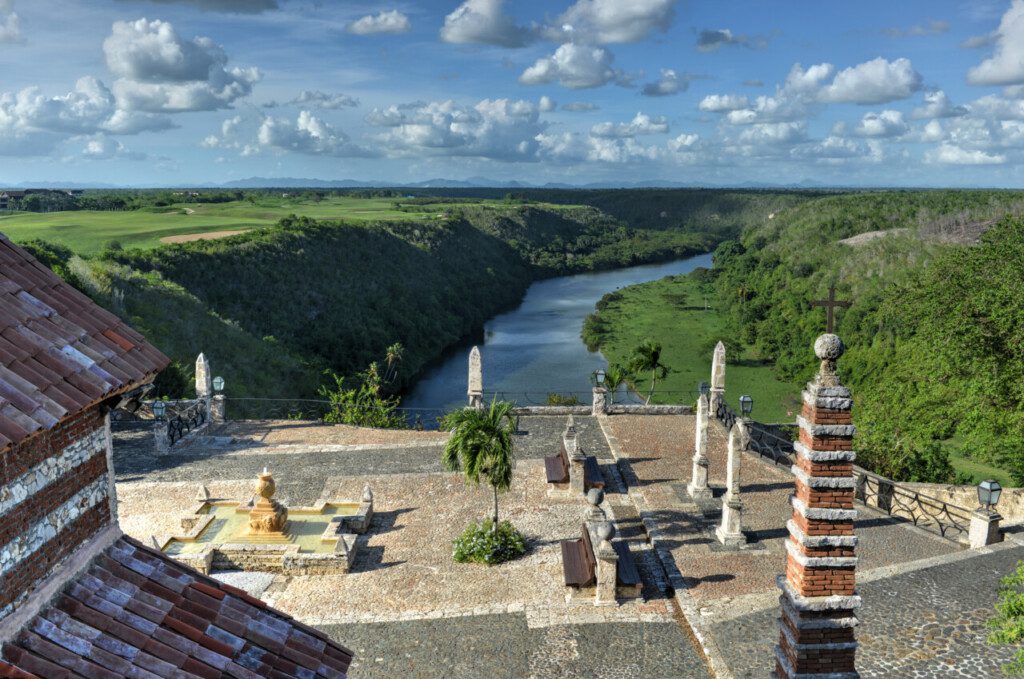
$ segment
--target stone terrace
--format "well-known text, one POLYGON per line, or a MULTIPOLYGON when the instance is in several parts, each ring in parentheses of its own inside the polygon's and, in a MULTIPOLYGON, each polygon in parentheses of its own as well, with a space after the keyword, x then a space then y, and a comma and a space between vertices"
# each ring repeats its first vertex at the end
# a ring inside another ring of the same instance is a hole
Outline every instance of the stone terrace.
MULTIPOLYGON (((541 456, 557 451, 565 418, 523 417, 517 442, 518 464, 512 490, 500 498, 500 514, 514 521, 529 539, 530 550, 525 558, 493 568, 453 563, 450 543, 470 520, 490 513, 492 495, 487 487, 467 488, 459 475, 442 472, 439 461, 444 435, 430 432, 392 432, 284 423, 231 423, 159 457, 142 434, 129 431, 117 436, 125 445, 115 445, 121 520, 124 530, 140 539, 177 529, 178 515, 193 505, 201 483, 216 498, 245 499, 251 494, 253 475, 266 464, 279 482, 279 496, 303 505, 318 498, 357 498, 366 482, 375 490, 375 515, 350 574, 337 576, 279 577, 248 573, 223 576, 302 620, 320 627, 358 653, 349 676, 555 677, 584 676, 708 677, 706 666, 686 632, 673 599, 663 596, 656 584, 665 582, 660 563, 643 540, 627 495, 612 493, 607 504, 627 539, 634 538, 634 552, 645 583, 645 599, 601 609, 588 601, 566 601, 558 540, 578 537, 586 503, 548 500, 541 456)), ((621 486, 609 448, 596 419, 576 419, 582 448, 601 459, 610 484, 621 486)))
MULTIPOLYGON (((157 457, 147 436, 129 431, 119 434, 115 450, 122 526, 136 538, 177 529, 175 513, 193 505, 201 483, 217 498, 246 499, 257 470, 269 465, 279 483, 279 496, 296 505, 321 498, 356 498, 365 482, 374 489, 377 513, 349 575, 293 577, 246 573, 220 576, 325 631, 358 653, 351 677, 570 677, 706 677, 708 660, 719 677, 763 677, 771 670, 779 603, 775 577, 784 570, 792 475, 751 454, 743 454, 742 495, 747 546, 739 551, 722 550, 714 536, 725 481, 726 433, 715 421, 709 429, 710 479, 716 498, 699 507, 686 494, 694 437, 692 416, 616 416, 575 419, 583 449, 598 457, 607 484, 606 507, 635 554, 645 583, 645 600, 608 609, 565 600, 558 540, 577 537, 585 504, 547 499, 541 457, 557 451, 565 417, 522 417, 516 443, 518 463, 512 490, 500 498, 500 511, 529 536, 530 550, 526 558, 494 568, 454 564, 450 557, 451 541, 471 519, 489 514, 491 497, 487 488, 466 488, 458 475, 442 472, 439 461, 445 435, 435 432, 389 432, 291 422, 230 423, 157 457), (662 594, 669 582, 675 589, 675 598, 662 594)), ((990 676, 1011 650, 985 645, 983 622, 993 607, 997 582, 1024 553, 1014 534, 1004 545, 972 551, 859 505, 858 584, 864 598, 858 664, 864 677, 990 676)))

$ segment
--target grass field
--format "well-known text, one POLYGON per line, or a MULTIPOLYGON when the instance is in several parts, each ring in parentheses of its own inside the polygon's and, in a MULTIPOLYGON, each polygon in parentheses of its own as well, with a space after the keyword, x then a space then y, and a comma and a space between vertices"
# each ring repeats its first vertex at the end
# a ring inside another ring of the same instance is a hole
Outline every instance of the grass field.
MULTIPOLYGON (((636 346, 649 338, 662 344, 662 362, 672 370, 666 379, 658 381, 655 395, 651 403, 693 402, 698 383, 710 380, 712 353, 711 346, 724 335, 722 318, 713 310, 704 311, 703 296, 696 282, 686 276, 676 276, 621 289, 622 299, 607 306, 600 314, 611 330, 605 335, 601 350, 610 363, 627 364, 636 346)), ((748 394, 754 398, 753 418, 762 422, 794 422, 799 406, 799 391, 789 384, 776 380, 769 366, 746 355, 727 357, 726 380, 726 396, 729 404, 737 411, 739 395, 748 394)), ((638 392, 645 394, 649 390, 650 380, 642 378, 637 381, 638 392)))
MULTIPOLYGON (((183 203, 161 208, 119 212, 97 211, 74 211, 43 213, 0 213, 0 230, 17 243, 33 239, 42 239, 64 245, 83 255, 95 254, 111 241, 117 240, 123 247, 152 248, 161 244, 160 239, 169 236, 231 230, 246 230, 263 228, 290 214, 320 219, 355 221, 386 220, 420 220, 435 219, 456 204, 409 205, 417 211, 409 212, 394 209, 395 198, 361 198, 334 196, 320 201, 279 198, 221 203, 183 203)), ((504 207, 503 201, 485 201, 473 203, 504 207)), ((571 206, 543 204, 545 208, 563 209, 571 206)))

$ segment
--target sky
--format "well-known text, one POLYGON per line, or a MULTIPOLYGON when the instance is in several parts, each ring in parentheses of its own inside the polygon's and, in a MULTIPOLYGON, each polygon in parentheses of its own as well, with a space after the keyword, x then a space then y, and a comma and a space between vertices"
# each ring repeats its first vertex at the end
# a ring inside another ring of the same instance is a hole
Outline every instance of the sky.
POLYGON ((672 182, 718 185, 814 183, 849 186, 1024 186, 1024 0, 806 2, 642 0, 429 0, 424 2, 323 0, 0 0, 0 183, 85 182, 132 186, 222 183, 256 176, 413 182, 435 178, 582 184, 672 182))

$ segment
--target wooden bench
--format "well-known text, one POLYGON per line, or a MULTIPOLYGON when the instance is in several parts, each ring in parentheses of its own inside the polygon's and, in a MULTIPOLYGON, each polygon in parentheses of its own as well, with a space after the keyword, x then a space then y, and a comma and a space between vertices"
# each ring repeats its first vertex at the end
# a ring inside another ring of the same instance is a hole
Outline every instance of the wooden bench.
POLYGON ((569 483, 569 462, 564 442, 558 454, 544 458, 545 464, 546 479, 548 483, 553 483, 562 484, 569 483))
POLYGON ((566 585, 576 587, 590 587, 596 585, 596 559, 589 532, 585 523, 583 523, 581 538, 577 540, 565 540, 560 543, 562 554, 564 580, 566 585))
MULTIPOLYGON (((563 443, 558 454, 544 457, 546 481, 553 484, 567 484, 570 480, 569 461, 566 449, 563 443)), ((585 456, 583 468, 584 476, 584 491, 588 491, 592 488, 604 489, 605 483, 596 456, 585 456)))
POLYGON ((615 541, 612 545, 618 557, 616 576, 616 590, 622 592, 623 597, 636 597, 640 596, 642 583, 640 575, 627 542, 623 541, 615 541))

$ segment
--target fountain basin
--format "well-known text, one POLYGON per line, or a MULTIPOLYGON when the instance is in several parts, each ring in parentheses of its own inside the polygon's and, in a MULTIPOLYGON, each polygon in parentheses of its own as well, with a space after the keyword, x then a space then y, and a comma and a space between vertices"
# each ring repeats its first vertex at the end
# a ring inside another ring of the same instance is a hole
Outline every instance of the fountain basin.
POLYGON ((287 511, 288 520, 282 533, 262 535, 249 532, 249 522, 253 502, 207 501, 199 503, 192 512, 182 517, 183 533, 154 539, 157 547, 177 560, 204 573, 220 570, 250 570, 295 575, 334 574, 348 572, 355 555, 357 534, 365 532, 372 517, 372 496, 360 502, 323 501, 308 507, 289 507, 287 511))

